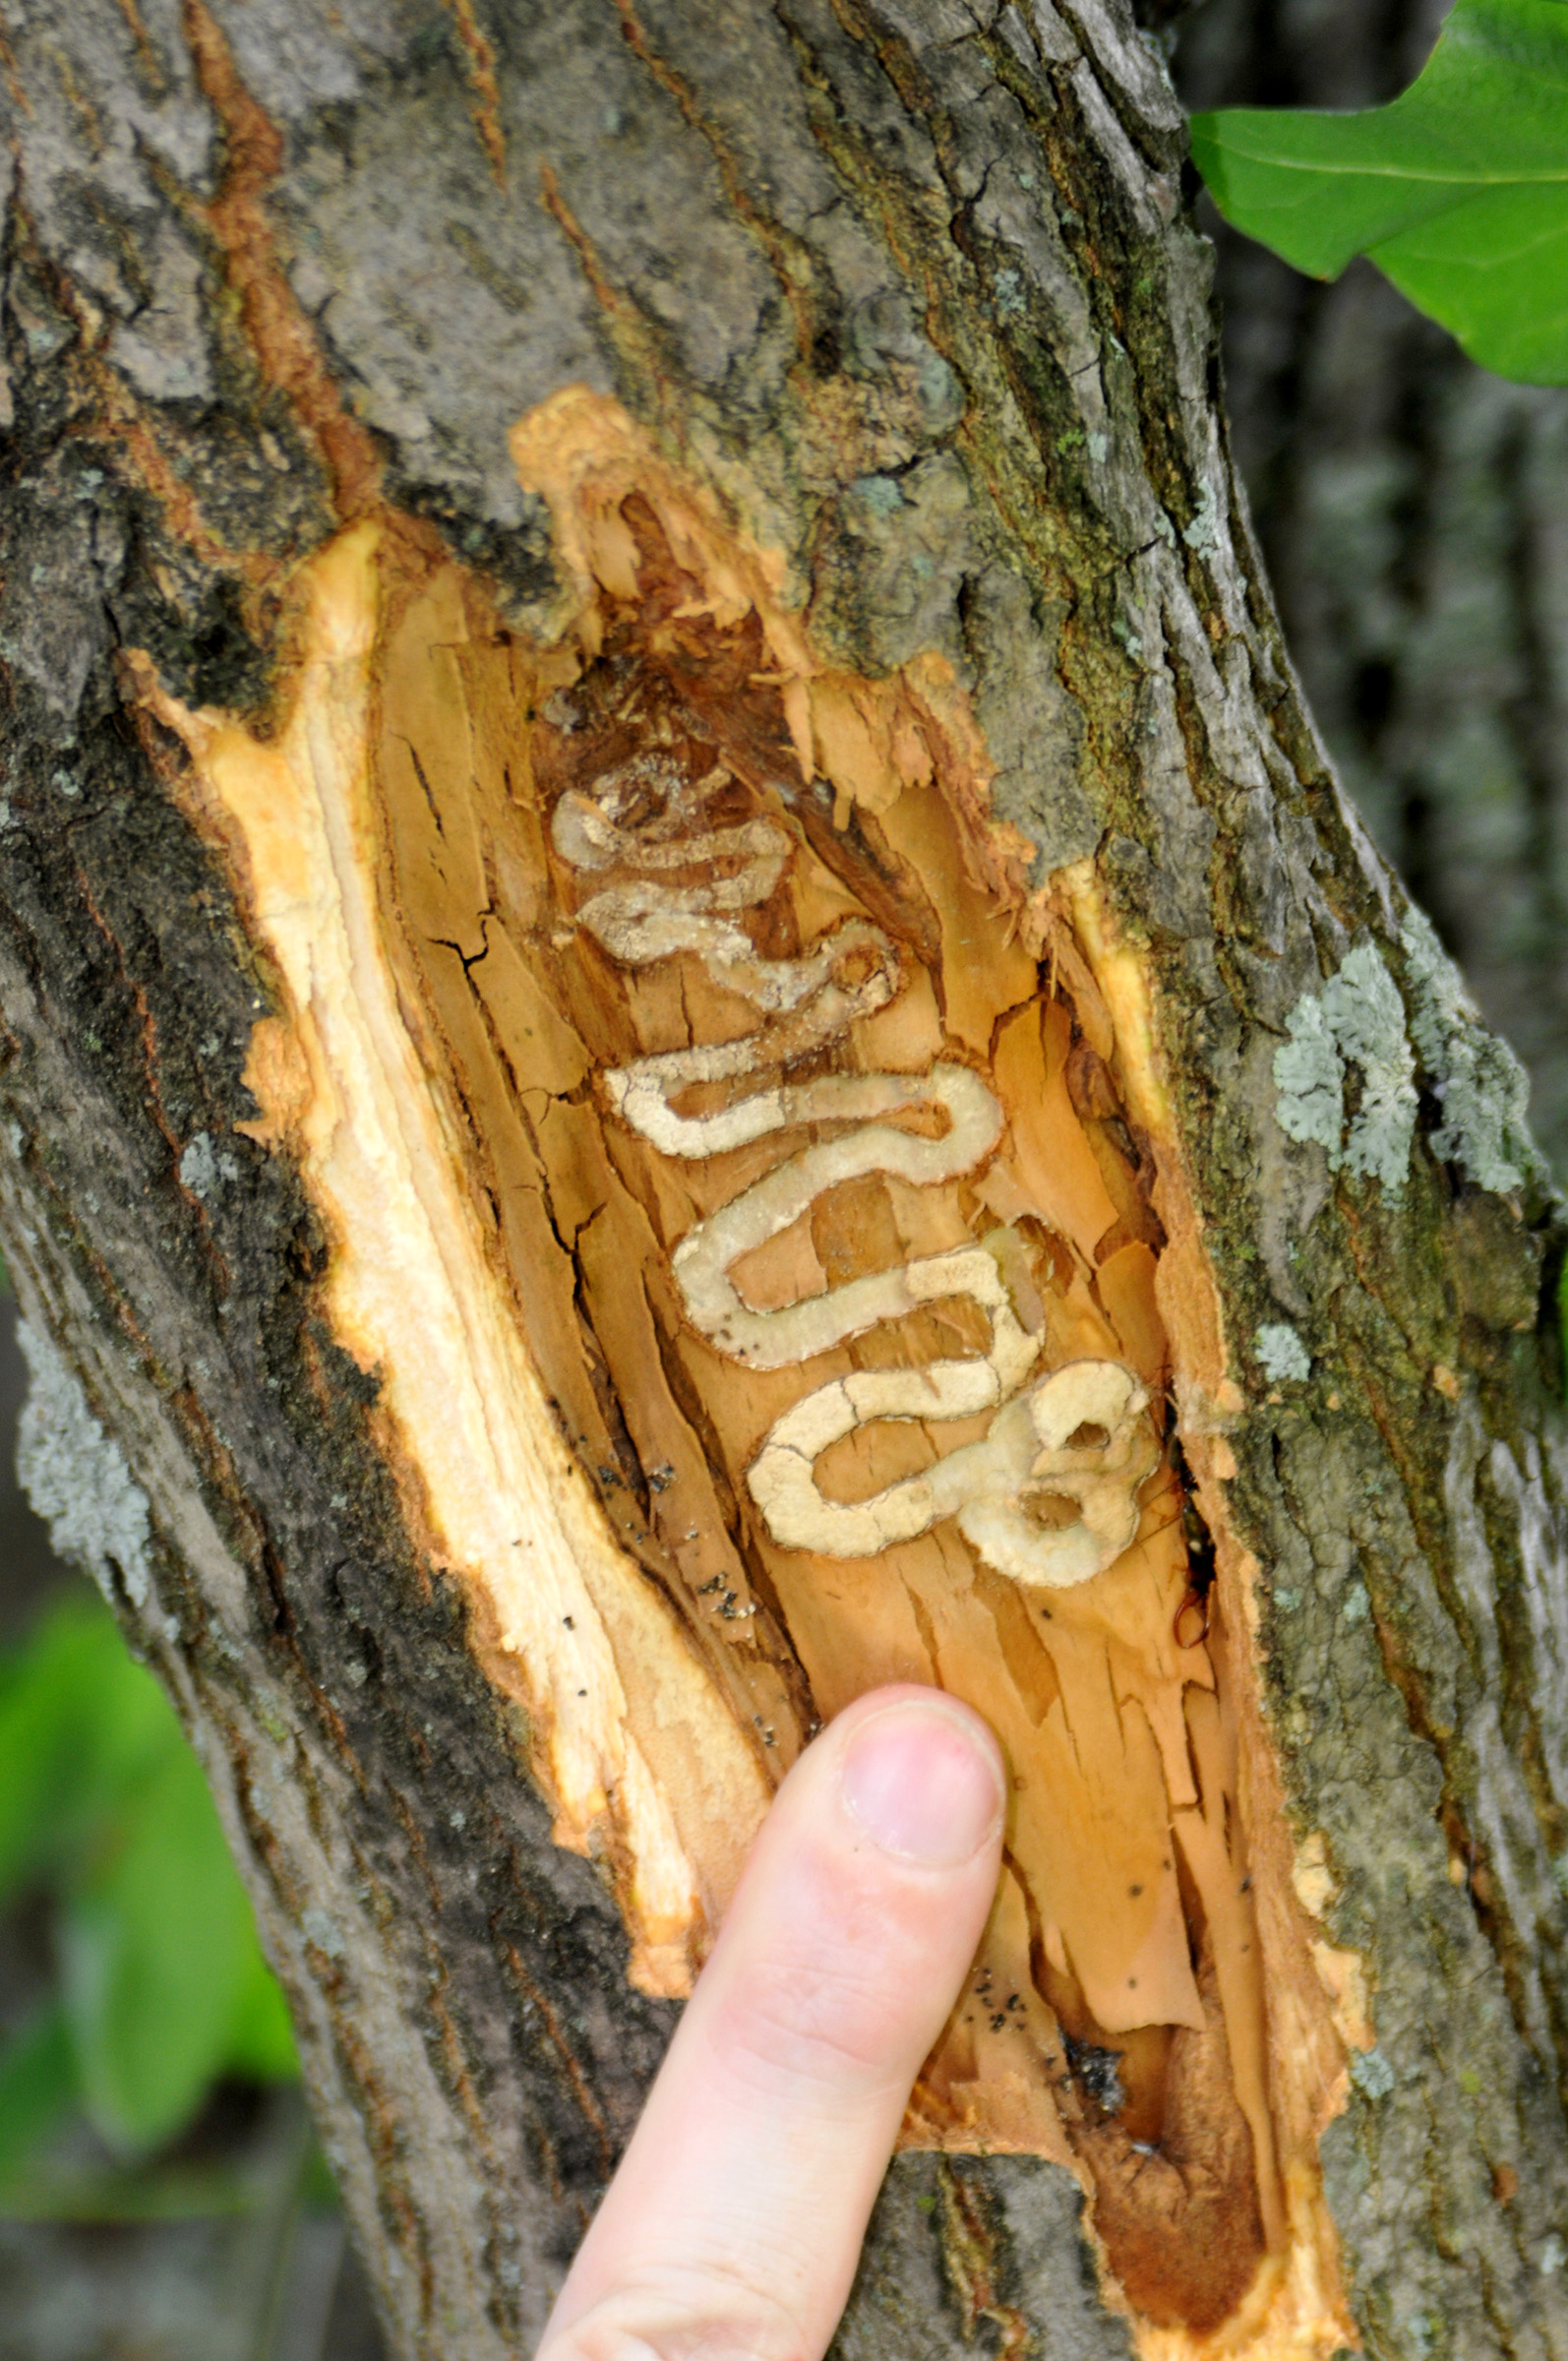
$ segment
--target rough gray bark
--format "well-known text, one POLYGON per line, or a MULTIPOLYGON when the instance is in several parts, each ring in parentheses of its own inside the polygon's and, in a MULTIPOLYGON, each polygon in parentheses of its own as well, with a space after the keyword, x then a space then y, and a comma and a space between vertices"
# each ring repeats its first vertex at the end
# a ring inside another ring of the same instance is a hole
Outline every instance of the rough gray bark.
MULTIPOLYGON (((1187 1388, 1182 1428, 1195 1460, 1228 1417, 1237 1476, 1202 1493, 1209 1525, 1260 1560, 1264 1701, 1295 1835, 1321 1841, 1321 1934, 1363 1960, 1377 2035, 1323 2149, 1353 2306, 1368 2352, 1398 2359, 1567 2355, 1565 1550, 1554 1212, 1510 1117, 1510 1082, 1348 819, 1297 695, 1247 534, 1215 400, 1208 250, 1180 209, 1180 113, 1114 0, 675 0, 503 9, 244 0, 33 9, 8 0, 7 354, 15 414, 1 499, 8 714, 0 876, 4 1237, 25 1306, 123 1456, 85 1452, 74 1492, 106 1504, 85 1543, 201 1743, 298 2018, 316 2106, 398 2352, 480 2360, 526 2350, 653 2068, 673 2013, 627 1989, 625 1935, 595 1869, 551 1847, 515 1719, 476 1668, 457 1591, 422 1565, 377 1442, 375 1390, 317 1316, 324 1241, 287 1159, 233 1131, 255 1112, 239 1076, 271 987, 222 882, 128 724, 117 648, 142 648, 188 701, 259 708, 276 661, 271 601, 288 567, 377 495, 433 518, 528 624, 555 585, 546 519, 506 466, 508 425, 568 380, 609 389, 783 548, 819 643, 871 674, 935 645, 970 689, 999 765, 995 807, 1034 841, 1037 878, 1091 854, 1147 975, 1243 1406, 1187 1388), (1275 1053, 1305 1041, 1318 1094, 1281 1092, 1275 1053)), ((1032 2158, 907 2159, 892 2172, 841 2341, 855 2355, 948 2355, 978 2336, 1064 2361, 1127 2352, 1128 2328, 1097 2301, 1071 2176, 1032 2158)))
MULTIPOLYGON (((1534 1128, 1559 1169, 1568 1146, 1568 987, 1563 968, 1565 887, 1568 883, 1568 781, 1563 773, 1564 618, 1568 615, 1563 492, 1568 394, 1507 384, 1477 368, 1367 265, 1328 288, 1310 282, 1219 225, 1228 398, 1238 456, 1293 654, 1341 775, 1378 841, 1460 962, 1487 1017, 1516 1047, 1532 1073, 1534 1128)), ((1419 70, 1445 10, 1427 0, 1373 6, 1259 6, 1211 0, 1183 22, 1175 72, 1186 102, 1348 108, 1385 102, 1419 70)))

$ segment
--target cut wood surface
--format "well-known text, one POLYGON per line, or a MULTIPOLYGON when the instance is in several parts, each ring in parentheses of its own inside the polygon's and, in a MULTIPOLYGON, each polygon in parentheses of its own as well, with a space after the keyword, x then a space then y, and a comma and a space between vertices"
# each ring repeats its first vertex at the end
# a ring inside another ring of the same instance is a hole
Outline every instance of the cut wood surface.
POLYGON ((16 35, 13 321, 19 464, 4 493, 10 788, 0 823, 5 1241, 78 1464, 79 1541, 198 1736, 293 2006, 324 2133, 399 2354, 494 2361, 528 2349, 781 1774, 819 1724, 880 1680, 936 1681, 987 1714, 1012 1773, 1004 1878, 970 1980, 919 2081, 841 2342, 867 2361, 944 2361, 978 2337, 1052 2361, 1567 2356, 1568 2153, 1560 2089, 1568 1802, 1557 1207, 1523 1121, 1518 1072, 1343 806, 1295 692, 1225 454, 1201 247, 1179 210, 1180 117, 1150 54, 1116 8, 675 4, 327 27, 280 0, 147 20, 90 0, 59 36, 16 35), (85 223, 114 215, 160 294, 121 305, 85 223))
POLYGON ((631 1973, 652 1992, 687 1990, 774 1780, 822 1719, 890 1678, 942 1684, 988 1714, 1012 1766, 1006 1871, 971 1984, 920 2082, 906 2136, 912 2145, 1035 2151, 1083 2170, 1111 2273, 1155 2329, 1307 2327, 1334 2280, 1313 2144, 1344 2068, 1298 1937, 1273 1965, 1323 2030, 1272 2053, 1239 1728, 1257 1720, 1175 1431, 1161 1278, 1166 1209, 1191 1229, 1181 1183, 1116 1092, 1116 1029, 1069 912, 1023 889, 1016 833, 988 823, 984 744, 948 667, 931 660, 878 682, 822 670, 770 590, 761 555, 735 542, 611 401, 572 390, 515 429, 513 450, 587 576, 569 630, 544 647, 501 624, 489 593, 425 536, 355 527, 300 582, 285 710, 271 733, 147 692, 194 760, 175 790, 219 856, 291 1002, 258 1028, 245 1077, 263 1108, 249 1134, 295 1150, 332 1243, 326 1292, 335 1338, 375 1371, 411 1520, 473 1599, 486 1661, 527 1711, 558 1842, 607 1852, 636 1945, 631 1973))

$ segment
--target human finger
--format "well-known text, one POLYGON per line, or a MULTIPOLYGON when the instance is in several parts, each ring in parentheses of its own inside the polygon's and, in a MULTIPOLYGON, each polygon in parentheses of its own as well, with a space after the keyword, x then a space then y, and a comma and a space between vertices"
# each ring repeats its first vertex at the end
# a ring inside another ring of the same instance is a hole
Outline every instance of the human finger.
POLYGON ((998 1748, 983 1722, 960 1702, 931 1689, 892 1688, 861 1698, 808 1748, 780 1789, 628 2150, 573 2267, 540 2348, 540 2361, 696 2360, 819 2361, 848 2295, 865 2230, 915 2076, 958 1995, 997 1879, 1005 1786, 998 1748))

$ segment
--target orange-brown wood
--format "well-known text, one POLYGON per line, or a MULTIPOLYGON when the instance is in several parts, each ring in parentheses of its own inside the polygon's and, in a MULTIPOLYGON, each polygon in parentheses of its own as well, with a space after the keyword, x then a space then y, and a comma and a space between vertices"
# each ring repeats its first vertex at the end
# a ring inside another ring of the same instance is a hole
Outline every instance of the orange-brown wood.
MULTIPOLYGON (((493 1165, 496 1195, 540 1201, 545 1219, 505 1239, 520 1319, 625 1544, 683 1599, 693 1631, 735 1695, 735 1662, 777 1669, 762 1721, 782 1766, 799 1734, 789 1689, 824 1716, 885 1677, 939 1681, 991 1716, 1015 1767, 1009 1872, 971 1993, 922 2081, 918 2135, 1042 2148, 1088 2163, 1113 2263, 1136 2308, 1154 2321, 1213 2330, 1250 2284, 1282 2210, 1257 2031, 1262 2012, 1233 1771, 1211 1745, 1207 1789, 1194 1781, 1193 1695, 1215 1716, 1213 1661, 1175 1630, 1191 1579, 1174 1477, 1150 1477, 1140 1541, 1107 1572, 1066 1591, 1030 1594, 987 1569, 949 1528, 851 1561, 779 1546, 745 1492, 745 1476, 773 1421, 812 1386, 858 1368, 915 1367, 985 1347, 985 1320, 959 1297, 782 1369, 747 1370, 693 1331, 665 1272, 676 1244, 809 1136, 793 1127, 729 1153, 673 1161, 608 1113, 591 1077, 675 1049, 749 1037, 757 1015, 689 949, 620 967, 573 917, 605 877, 576 875, 549 846, 554 808, 658 743, 688 778, 729 767, 703 818, 731 829, 765 814, 790 836, 788 871, 750 925, 758 951, 787 961, 854 915, 893 928, 911 982, 809 1070, 924 1072, 940 1058, 984 1071, 1008 1115, 1008 1134, 983 1169, 929 1190, 874 1173, 834 1185, 789 1228, 737 1260, 732 1273, 748 1302, 777 1307, 1002 1231, 1021 1313, 1046 1332, 1045 1365, 1111 1358, 1163 1388, 1170 1371, 1152 1282, 1159 1224, 1149 1212, 1107 1072, 995 902, 971 880, 953 817, 934 785, 910 786, 874 814, 837 812, 835 869, 824 864, 796 809, 810 795, 754 626, 719 631, 646 514, 628 510, 636 593, 605 606, 600 645, 575 682, 545 696, 531 726, 527 782, 477 771, 471 728, 436 733, 456 671, 473 705, 512 684, 482 607, 460 629, 439 610, 452 576, 411 587, 380 675, 395 899, 470 1129, 493 1165), (1121 2105, 1094 2079, 1094 2052, 1114 2060, 1121 2105), (849 888, 858 865, 877 888, 858 900, 849 888)), ((822 1456, 818 1480, 829 1498, 867 1497, 988 1428, 981 1418, 865 1424, 822 1456)), ((668 873, 690 887, 701 862, 668 873)))

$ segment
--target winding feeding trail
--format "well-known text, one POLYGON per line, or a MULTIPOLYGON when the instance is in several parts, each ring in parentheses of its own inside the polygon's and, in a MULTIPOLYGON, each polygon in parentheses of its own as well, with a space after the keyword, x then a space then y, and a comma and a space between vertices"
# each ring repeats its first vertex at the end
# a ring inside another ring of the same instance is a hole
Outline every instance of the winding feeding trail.
POLYGON ((850 918, 792 960, 760 957, 736 915, 765 903, 784 877, 795 848, 787 828, 766 815, 711 827, 706 805, 731 775, 721 766, 694 782, 670 757, 645 754, 560 799, 551 821, 555 849, 578 873, 632 873, 589 896, 575 917, 616 960, 635 968, 694 951, 717 987, 750 999, 765 1021, 743 1039, 650 1055, 603 1076, 614 1110, 663 1154, 694 1161, 811 1122, 856 1125, 796 1152, 691 1232, 676 1248, 672 1265, 692 1323, 726 1356, 756 1370, 789 1367, 939 1299, 967 1298, 986 1311, 992 1338, 985 1354, 910 1368, 856 1371, 812 1390, 772 1424, 747 1478, 774 1543, 834 1557, 870 1557, 950 1516, 988 1566, 1026 1585, 1064 1589, 1102 1572, 1131 1544, 1138 1526, 1137 1488, 1158 1458, 1144 1386, 1117 1362, 1076 1361, 1025 1386, 1042 1345, 1019 1321, 995 1258, 980 1243, 917 1258, 772 1310, 747 1304, 729 1274, 737 1259, 791 1227, 830 1187, 876 1172, 928 1186, 971 1173, 999 1143, 1006 1119, 991 1087, 967 1065, 935 1062, 926 1075, 845 1074, 768 1086, 706 1115, 680 1116, 673 1103, 687 1088, 763 1073, 826 1048, 897 996, 905 982, 896 945, 869 920, 850 918), (856 1504, 830 1502, 816 1485, 815 1461, 833 1442, 877 1420, 958 1420, 995 1410, 989 1433, 856 1504), (1029 1500, 1050 1496, 1077 1504, 1072 1523, 1045 1526, 1029 1514, 1029 1500), (886 1118, 938 1111, 946 1120, 939 1138, 900 1128, 886 1118), (701 882, 674 883, 670 873, 707 871, 701 882))

